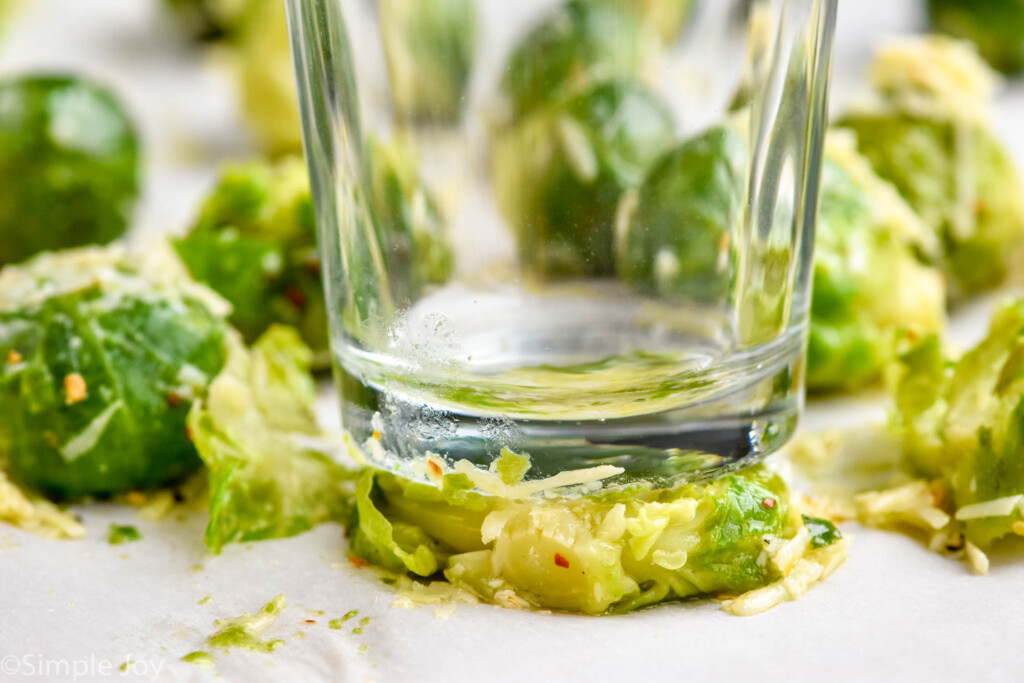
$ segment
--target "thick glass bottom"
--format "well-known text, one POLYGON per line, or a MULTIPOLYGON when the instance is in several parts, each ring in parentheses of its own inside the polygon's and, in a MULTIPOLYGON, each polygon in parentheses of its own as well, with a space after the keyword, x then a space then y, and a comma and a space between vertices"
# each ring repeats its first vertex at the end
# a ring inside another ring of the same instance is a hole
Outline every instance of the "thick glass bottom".
POLYGON ((676 320, 703 320, 702 327, 676 325, 667 329, 664 318, 614 298, 585 297, 559 310, 546 298, 543 306, 529 305, 528 319, 492 300, 485 315, 459 315, 450 310, 407 316, 392 337, 395 354, 368 354, 353 346, 334 351, 345 427, 361 442, 376 436, 379 446, 371 451, 376 466, 420 479, 424 470, 413 463, 427 454, 437 454, 450 465, 463 459, 486 470, 505 448, 532 456, 527 481, 600 465, 615 465, 624 471, 609 484, 647 479, 657 485, 712 476, 754 462, 781 446, 794 431, 802 400, 803 330, 794 327, 772 342, 749 349, 736 349, 727 330, 710 310, 678 316, 676 320))

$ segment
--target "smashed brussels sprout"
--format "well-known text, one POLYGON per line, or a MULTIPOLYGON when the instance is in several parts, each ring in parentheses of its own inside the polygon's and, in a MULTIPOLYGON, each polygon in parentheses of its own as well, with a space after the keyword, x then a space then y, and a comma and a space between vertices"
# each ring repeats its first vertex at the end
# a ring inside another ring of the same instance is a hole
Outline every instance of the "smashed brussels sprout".
POLYGON ((606 491, 583 496, 517 500, 476 493, 465 474, 445 474, 441 487, 415 483, 384 472, 365 472, 357 488, 356 512, 349 526, 353 553, 381 566, 426 578, 442 571, 447 580, 486 601, 591 614, 628 612, 658 602, 698 595, 737 594, 763 587, 789 574, 797 562, 823 558, 841 536, 831 523, 815 519, 812 527, 790 506, 786 487, 778 477, 756 467, 709 482, 662 490, 606 491))
POLYGON ((164 263, 130 257, 117 248, 86 248, 54 254, 44 254, 20 266, 9 266, 0 273, 0 459, 11 476, 20 483, 57 499, 106 494, 173 484, 202 465, 184 427, 191 400, 204 393, 209 382, 223 366, 226 324, 216 311, 215 297, 164 263))
POLYGON ((508 101, 510 119, 516 119, 545 104, 559 99, 572 92, 602 80, 635 77, 638 73, 642 62, 643 36, 635 13, 619 0, 570 0, 548 16, 523 39, 512 54, 504 76, 503 89, 508 101))
POLYGON ((332 460, 331 455, 338 445, 327 438, 317 424, 314 409, 314 381, 309 372, 312 354, 293 330, 274 325, 248 351, 237 340, 230 340, 225 370, 210 384, 207 396, 194 402, 187 422, 198 452, 208 469, 210 493, 210 519, 205 538, 207 546, 217 553, 225 544, 291 536, 307 530, 323 521, 348 519, 354 474, 332 460))
POLYGON ((233 305, 230 321, 251 342, 276 321, 294 326, 319 355, 318 365, 324 365, 327 346, 327 322, 316 247, 316 232, 307 169, 302 159, 290 158, 272 165, 260 162, 225 167, 216 187, 204 201, 195 225, 187 236, 174 241, 175 248, 193 277, 216 291, 233 305))
POLYGON ((969 294, 998 284, 1006 275, 1007 259, 1024 236, 1024 194, 1020 176, 1006 148, 995 138, 987 119, 992 75, 967 46, 945 38, 931 38, 891 45, 877 56, 872 76, 880 101, 874 106, 847 113, 838 123, 856 132, 859 148, 882 178, 892 183, 941 240, 954 294, 969 294))
POLYGON ((438 204, 422 180, 415 151, 397 139, 387 141, 370 137, 366 148, 370 182, 369 186, 375 233, 389 279, 390 290, 395 302, 401 305, 409 304, 428 285, 445 283, 451 275, 454 267, 454 256, 445 234, 445 223, 438 204))
POLYGON ((60 249, 92 243, 107 243, 123 234, 128 226, 131 210, 139 190, 140 156, 137 134, 120 103, 109 90, 88 81, 70 76, 26 76, 0 79, 0 191, 0 264, 19 262, 40 251, 60 249))
POLYGON ((394 110, 399 119, 448 123, 459 119, 471 71, 476 44, 476 0, 380 0, 378 6, 383 42, 389 75, 389 84, 394 110))
POLYGON ((928 0, 929 12, 932 23, 936 29, 944 33, 973 41, 982 55, 992 67, 1006 74, 1016 73, 1024 69, 1024 0, 928 0))
POLYGON ((616 215, 623 192, 640 184, 648 167, 672 143, 673 121, 664 105, 635 81, 607 81, 584 90, 563 101, 537 111, 497 139, 494 161, 497 195, 504 214, 515 227, 523 266, 540 279, 588 276, 611 276, 614 268, 613 247, 616 215))
POLYGON ((898 421, 904 433, 904 455, 913 473, 924 478, 944 478, 953 494, 957 519, 965 524, 966 538, 982 548, 1005 536, 1024 532, 1024 411, 1024 299, 1009 302, 996 312, 987 337, 958 361, 950 362, 943 354, 938 338, 932 334, 909 345, 900 356, 899 372, 894 383, 898 421))
POLYGON ((681 144, 663 156, 651 169, 636 192, 625 200, 616 235, 616 261, 620 278, 635 288, 651 295, 686 298, 701 302, 716 302, 726 298, 735 276, 735 258, 732 230, 740 218, 743 188, 745 144, 738 134, 725 126, 717 126, 681 144))
POLYGON ((934 255, 938 246, 931 231, 889 185, 876 176, 867 161, 856 152, 856 141, 842 130, 829 133, 822 174, 819 213, 815 239, 815 259, 806 381, 809 389, 839 389, 853 387, 875 379, 894 353, 897 329, 922 334, 941 331, 945 318, 945 280, 940 269, 921 260, 922 255, 934 255))

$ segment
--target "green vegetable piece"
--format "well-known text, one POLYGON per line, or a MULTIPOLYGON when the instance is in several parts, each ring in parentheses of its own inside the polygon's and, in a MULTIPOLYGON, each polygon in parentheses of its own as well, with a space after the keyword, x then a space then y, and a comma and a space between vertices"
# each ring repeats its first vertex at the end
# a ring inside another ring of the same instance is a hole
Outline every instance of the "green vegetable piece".
POLYGON ((642 62, 643 34, 634 14, 623 2, 603 0, 570 0, 548 16, 521 41, 510 58, 502 84, 503 91, 508 99, 510 121, 518 119, 537 108, 596 82, 609 79, 630 78, 638 74, 642 62))
POLYGON ((33 75, 0 79, 0 178, 4 179, 0 186, 0 266, 23 260, 40 251, 61 249, 93 243, 107 243, 125 233, 139 188, 141 162, 138 136, 122 105, 110 91, 94 83, 76 77, 33 75))
POLYGON ((331 458, 332 445, 318 427, 313 409, 314 384, 309 372, 312 355, 293 329, 274 326, 247 352, 236 339, 230 342, 226 367, 210 386, 207 398, 195 402, 187 420, 199 454, 209 470, 210 518, 205 537, 207 547, 217 553, 226 543, 262 540, 296 535, 328 520, 344 522, 348 518, 353 474, 331 458))
POLYGON ((402 0, 381 0, 378 6, 383 42, 389 75, 389 84, 394 110, 399 119, 448 123, 458 120, 462 111, 476 47, 476 8, 474 0, 419 0, 413 3, 402 0))
POLYGON ((550 107, 537 111, 513 129, 499 134, 494 160, 498 199, 503 212, 517 233, 522 268, 539 280, 579 277, 599 277, 613 275, 615 257, 613 252, 616 212, 624 192, 639 185, 648 167, 671 143, 673 120, 664 105, 640 85, 631 81, 611 81, 598 84, 550 107))
POLYGON ((843 537, 842 534, 833 523, 829 520, 802 515, 803 521, 810 531, 811 535, 811 539, 810 543, 812 548, 821 548, 829 546, 839 541, 843 537))
MULTIPOLYGON (((388 568, 427 577, 442 570, 447 581, 488 601, 508 602, 510 594, 529 606, 594 614, 625 612, 662 601, 698 595, 742 592, 768 584, 782 575, 767 551, 795 535, 804 522, 796 521, 789 507, 787 490, 781 480, 758 466, 710 482, 681 485, 671 489, 636 488, 626 496, 599 494, 567 498, 549 497, 518 501, 477 494, 467 497, 447 496, 441 489, 411 482, 384 472, 366 473, 357 492, 357 514, 350 529, 355 554, 388 568)), ((812 551, 827 547, 842 536, 825 520, 808 519, 812 551)))
POLYGON ((876 176, 867 161, 856 152, 855 141, 836 132, 830 134, 822 175, 819 214, 815 239, 815 258, 807 368, 807 386, 811 389, 841 389, 854 387, 876 379, 895 352, 897 329, 925 335, 942 329, 945 318, 945 289, 942 271, 923 260, 922 255, 934 250, 931 232, 889 185, 876 176))
POLYGON ((204 394, 208 384, 224 365, 226 324, 216 312, 209 291, 183 280, 172 258, 130 257, 118 248, 85 248, 56 254, 43 254, 21 266, 9 266, 0 273, 0 416, 0 457, 10 474, 21 483, 54 498, 75 498, 171 485, 183 479, 202 465, 184 427, 191 400, 204 394))
POLYGON ((327 362, 327 321, 316 246, 316 231, 306 166, 301 159, 293 158, 270 165, 259 162, 225 167, 217 185, 204 201, 198 219, 188 235, 174 242, 175 248, 194 278, 212 288, 232 304, 231 322, 251 343, 274 322, 298 327, 303 339, 317 351, 317 367, 324 367, 327 362))
POLYGON ((107 539, 110 544, 115 545, 138 541, 142 538, 141 534, 134 526, 130 526, 111 524, 108 533, 107 539))
POLYGON ((719 126, 710 129, 667 153, 654 165, 634 196, 623 200, 628 203, 617 237, 616 262, 620 277, 639 291, 655 296, 684 298, 705 303, 726 300, 735 278, 735 254, 733 231, 741 216, 744 145, 738 134, 725 127, 719 126))
POLYGON ((976 44, 981 54, 993 68, 1006 74, 1019 73, 1024 67, 1024 0, 929 0, 928 6, 931 22, 936 29, 950 35, 971 40, 976 44))
POLYGON ((965 516, 966 538, 982 548, 1014 533, 1014 524, 1024 519, 1015 498, 1024 493, 1024 325, 1024 299, 1007 303, 995 313, 988 336, 954 364, 943 357, 934 336, 918 341, 901 354, 900 372, 894 384, 896 403, 905 440, 904 455, 913 473, 926 478, 943 478, 952 490, 956 509, 999 500, 1010 503, 1005 510, 965 516))
POLYGON ((507 485, 513 485, 521 482, 531 466, 531 457, 527 454, 516 454, 507 448, 503 448, 499 457, 495 462, 496 469, 503 483, 507 485))
MULTIPOLYGON (((396 139, 386 141, 370 137, 367 147, 369 185, 376 239, 388 278, 387 285, 395 303, 403 306, 413 301, 427 286, 446 283, 454 270, 454 256, 445 234, 445 224, 439 206, 420 176, 417 157, 411 147, 396 139)), ((371 287, 375 281, 368 277, 363 279, 371 287)), ((371 257, 367 253, 364 260, 369 268, 371 257)))

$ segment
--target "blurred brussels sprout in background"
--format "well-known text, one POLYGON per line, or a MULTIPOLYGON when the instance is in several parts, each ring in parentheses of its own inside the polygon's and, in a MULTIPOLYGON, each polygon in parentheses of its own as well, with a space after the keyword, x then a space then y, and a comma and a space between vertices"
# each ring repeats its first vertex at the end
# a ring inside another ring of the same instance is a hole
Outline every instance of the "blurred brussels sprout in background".
POLYGON ((400 120, 431 121, 449 123, 459 119, 464 103, 476 46, 476 0, 379 0, 378 8, 392 101, 396 115, 400 120))
POLYGON ((15 481, 55 498, 108 494, 173 484, 199 468, 201 462, 184 426, 191 401, 202 394, 224 363, 227 326, 221 315, 227 307, 207 290, 187 280, 173 256, 138 258, 111 247, 78 249, 55 254, 44 254, 23 265, 6 267, 0 274, 0 441, 0 461, 15 481))
POLYGON ((196 40, 207 41, 231 38, 237 30, 248 0, 164 0, 165 5, 171 10, 185 32, 196 40))
POLYGON ((856 132, 859 148, 882 178, 892 183, 920 216, 930 225, 942 242, 946 267, 953 279, 954 294, 969 294, 998 284, 1006 274, 1007 260, 1024 236, 1024 194, 1020 176, 1007 150, 996 138, 987 119, 994 76, 967 45, 945 38, 931 37, 891 44, 879 53, 871 70, 878 100, 873 106, 851 111, 840 118, 839 124, 856 132))
POLYGON ((0 261, 0 265, 21 261, 37 252, 95 243, 106 243, 122 235, 127 229, 133 205, 139 192, 140 157, 138 136, 123 107, 109 90, 78 77, 28 75, 0 80, 0 261))
POLYGON ((789 504, 789 493, 780 478, 756 467, 709 482, 658 490, 610 491, 578 497, 512 500, 475 492, 470 477, 463 473, 445 475, 439 487, 415 483, 384 472, 365 472, 356 490, 356 511, 349 527, 353 553, 386 568, 427 578, 443 570, 445 579, 489 602, 517 600, 524 606, 595 614, 627 612, 663 601, 705 594, 736 594, 766 585, 788 573, 793 562, 774 562, 787 540, 800 537, 792 550, 813 562, 827 554, 815 552, 833 546, 842 537, 828 521, 812 520, 815 532, 789 504))
POLYGON ((993 68, 1007 74, 1014 74, 1024 69, 1024 0, 929 0, 928 7, 931 22, 937 30, 956 37, 968 39, 976 44, 981 54, 993 68))
POLYGON ((982 548, 1005 536, 1016 535, 1024 518, 1024 506, 1019 505, 1024 493, 1024 374, 1024 299, 1009 302, 996 311, 987 337, 955 363, 944 358, 937 336, 929 336, 909 345, 900 356, 900 370, 894 383, 898 422, 904 431, 904 453, 908 464, 916 475, 930 479, 943 478, 952 491, 958 519, 965 523, 966 538, 982 548))
POLYGON ((636 191, 625 199, 617 227, 615 256, 619 277, 638 290, 654 296, 684 298, 709 303, 726 299, 735 276, 734 226, 741 218, 744 170, 745 144, 738 133, 724 126, 716 126, 682 143, 664 155, 652 168, 636 191))
POLYGON ((815 238, 815 257, 806 382, 809 389, 847 389, 876 379, 894 353, 897 329, 920 334, 942 331, 945 318, 945 279, 940 269, 922 260, 924 255, 935 256, 939 245, 930 230, 890 186, 875 175, 867 161, 856 152, 856 141, 846 130, 829 133, 822 175, 819 214, 815 238))
MULTIPOLYGON (((657 37, 662 43, 667 44, 671 43, 678 39, 687 24, 695 4, 695 0, 623 0, 637 15, 643 27, 657 37)), ((595 0, 606 2, 610 0, 595 0)))
POLYGON ((302 140, 295 79, 291 55, 284 2, 277 0, 247 0, 239 26, 236 44, 239 80, 245 116, 257 137, 268 152, 275 156, 292 153, 302 154, 302 140))
POLYGON ((616 78, 631 78, 638 74, 642 62, 643 36, 635 15, 621 0, 570 0, 546 18, 523 39, 511 55, 502 83, 503 90, 508 99, 509 118, 514 119, 523 116, 538 107, 598 81, 616 78))
POLYGON ((375 232, 389 278, 391 293, 396 303, 406 305, 429 285, 445 283, 450 277, 454 267, 454 257, 446 236, 446 224, 437 203, 419 174, 419 160, 414 149, 398 139, 384 140, 370 137, 367 144, 372 209, 375 232))
POLYGON ((613 245, 615 217, 623 192, 639 185, 648 167, 672 143, 673 121, 666 107, 639 84, 624 79, 594 84, 562 101, 537 110, 514 127, 497 137, 493 162, 497 196, 502 210, 516 230, 522 266, 538 278, 589 277, 612 276, 614 267, 613 245))
POLYGON ((301 159, 289 158, 272 165, 261 162, 232 165, 225 168, 217 185, 204 201, 195 224, 187 236, 174 241, 175 248, 193 277, 213 289, 231 303, 233 309, 230 319, 247 340, 253 341, 274 322, 296 326, 304 340, 318 353, 317 366, 326 365, 327 323, 316 245, 316 231, 307 168, 301 159))

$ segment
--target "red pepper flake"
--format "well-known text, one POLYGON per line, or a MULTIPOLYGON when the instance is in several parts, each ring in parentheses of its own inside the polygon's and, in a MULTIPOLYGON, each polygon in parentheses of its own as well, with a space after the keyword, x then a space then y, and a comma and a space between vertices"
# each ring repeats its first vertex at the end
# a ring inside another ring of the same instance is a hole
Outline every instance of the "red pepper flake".
POLYGON ((431 460, 427 460, 427 466, 429 470, 431 475, 439 477, 443 475, 443 470, 435 461, 431 460))
POLYGON ((194 440, 193 435, 191 429, 188 425, 185 425, 184 430, 184 434, 187 440, 191 441, 190 442, 194 440))
POLYGON ((8 353, 6 361, 10 365, 15 365, 21 363, 24 357, 15 349, 11 349, 8 353))
POLYGON ((368 562, 364 559, 360 557, 356 556, 352 556, 349 558, 352 565, 358 568, 361 568, 367 566, 368 562))
POLYGON ((66 404, 70 406, 83 400, 87 397, 87 386, 84 378, 78 373, 71 373, 65 376, 64 381, 65 400, 66 404))
POLYGON ((570 564, 569 560, 565 557, 559 553, 555 553, 554 557, 554 561, 557 566, 563 568, 569 568, 570 564))
POLYGON ((181 396, 174 392, 170 392, 165 397, 167 405, 172 408, 178 407, 182 404, 183 400, 181 396))
POLYGON ((303 292, 298 287, 292 287, 285 292, 285 296, 291 304, 300 309, 305 308, 306 302, 303 292))
POLYGON ((374 430, 372 434, 373 438, 378 441, 382 439, 382 435, 381 434, 378 430, 374 430))
POLYGON ((775 507, 777 503, 775 499, 771 498, 765 498, 762 502, 762 506, 767 509, 771 509, 775 507))
POLYGON ((318 623, 314 620, 310 619, 307 619, 306 618, 305 623, 310 624, 315 624, 318 623))

